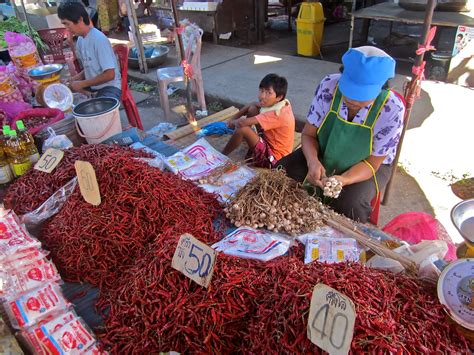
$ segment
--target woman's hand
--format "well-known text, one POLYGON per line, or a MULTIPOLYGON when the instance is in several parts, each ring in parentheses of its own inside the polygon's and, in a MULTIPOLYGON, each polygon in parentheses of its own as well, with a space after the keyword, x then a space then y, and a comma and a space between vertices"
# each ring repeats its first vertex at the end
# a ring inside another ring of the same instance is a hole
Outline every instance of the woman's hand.
POLYGON ((235 124, 236 120, 229 120, 227 123, 227 127, 231 129, 235 129, 235 124))
POLYGON ((326 178, 326 171, 324 167, 319 160, 315 160, 315 161, 308 163, 308 168, 307 181, 312 184, 321 188, 325 187, 324 186, 322 180, 322 179, 326 178))

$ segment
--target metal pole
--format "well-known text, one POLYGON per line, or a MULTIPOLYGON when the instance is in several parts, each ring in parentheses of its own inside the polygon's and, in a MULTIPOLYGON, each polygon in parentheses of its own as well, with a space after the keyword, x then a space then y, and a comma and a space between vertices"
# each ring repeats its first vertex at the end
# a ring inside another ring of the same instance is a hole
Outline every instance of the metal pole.
MULTIPOLYGON (((416 98, 417 92, 421 83, 417 74, 413 74, 411 80, 408 84, 405 93, 404 93, 406 101, 406 109, 404 119, 404 123, 394 162, 392 164, 392 170, 390 179, 386 187, 382 204, 386 205, 388 202, 392 188, 399 159, 404 138, 409 122, 410 117, 416 98)), ((434 9, 436 5, 436 0, 428 0, 428 4, 426 9, 424 23, 422 40, 421 41, 421 45, 425 44, 428 37, 431 25, 434 9)), ((423 52, 417 56, 414 65, 417 67, 421 66, 424 60, 424 54, 423 52)))
POLYGON ((355 20, 354 15, 353 15, 356 9, 356 1, 358 0, 354 0, 352 1, 351 18, 350 30, 349 45, 349 49, 352 48, 353 40, 353 34, 355 26, 355 20))
POLYGON ((32 28, 28 18, 28 16, 24 2, 24 0, 21 0, 21 4, 22 8, 28 28, 30 35, 30 37, 33 41, 34 37, 34 36, 32 28))
MULTIPOLYGON (((187 106, 188 122, 191 123, 195 122, 194 111, 192 104, 192 94, 191 90, 190 81, 185 74, 184 76, 184 82, 186 89, 186 98, 187 106)), ((171 2, 172 6, 172 10, 176 28, 179 28, 179 18, 176 3, 177 0, 172 0, 171 2)), ((181 60, 185 60, 184 59, 185 54, 183 42, 181 34, 177 31, 176 35, 178 40, 178 44, 181 55, 181 60)))
POLYGON ((139 67, 142 73, 147 73, 148 69, 145 56, 143 43, 142 40, 138 25, 138 22, 134 6, 133 5, 132 0, 126 0, 127 14, 131 28, 135 44, 137 51, 139 67))

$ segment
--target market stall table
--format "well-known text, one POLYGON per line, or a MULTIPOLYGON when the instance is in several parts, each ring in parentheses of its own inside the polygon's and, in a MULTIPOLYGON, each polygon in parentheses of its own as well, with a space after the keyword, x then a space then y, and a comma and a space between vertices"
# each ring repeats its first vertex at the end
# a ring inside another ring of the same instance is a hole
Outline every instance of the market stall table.
MULTIPOLYGON (((349 40, 349 48, 352 47, 355 24, 355 19, 365 19, 369 21, 369 24, 364 34, 365 40, 366 42, 371 20, 381 21, 400 22, 410 24, 424 24, 424 12, 406 10, 394 3, 381 3, 351 13, 351 28, 349 40)), ((455 12, 444 12, 436 11, 433 16, 432 25, 437 26, 455 27, 462 26, 474 27, 474 11, 461 13, 455 12)))

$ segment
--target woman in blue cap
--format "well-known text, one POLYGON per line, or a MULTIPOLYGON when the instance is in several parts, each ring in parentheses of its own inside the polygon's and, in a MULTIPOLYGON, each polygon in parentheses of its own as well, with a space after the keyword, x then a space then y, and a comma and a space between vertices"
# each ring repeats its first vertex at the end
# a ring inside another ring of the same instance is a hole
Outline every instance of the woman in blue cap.
POLYGON ((340 196, 328 202, 335 210, 355 220, 366 222, 371 214, 371 201, 379 191, 384 189, 388 181, 403 125, 404 105, 399 96, 386 88, 388 80, 395 76, 395 60, 383 51, 375 47, 365 46, 348 50, 342 58, 343 66, 342 74, 327 75, 318 86, 307 117, 307 121, 302 134, 302 148, 279 161, 278 165, 285 168, 289 176, 300 182, 305 181, 322 188, 328 176, 335 176, 343 186, 340 196))

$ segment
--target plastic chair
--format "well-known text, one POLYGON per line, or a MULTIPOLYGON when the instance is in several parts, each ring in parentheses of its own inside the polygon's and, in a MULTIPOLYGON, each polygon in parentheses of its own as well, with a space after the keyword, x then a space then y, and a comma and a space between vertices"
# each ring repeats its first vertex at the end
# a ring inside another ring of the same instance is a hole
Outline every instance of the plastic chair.
MULTIPOLYGON (((71 75, 75 75, 80 70, 78 61, 74 53, 74 42, 70 33, 66 28, 54 28, 52 29, 42 29, 37 31, 39 35, 42 40, 49 48, 49 53, 53 58, 53 63, 58 63, 62 64, 67 63, 70 71, 71 75), (70 49, 68 53, 64 51, 65 47, 65 42, 70 49)), ((43 58, 44 61, 44 55, 43 58)))
MULTIPOLYGON (((206 106, 201 68, 200 59, 202 43, 202 36, 203 32, 200 28, 199 31, 193 31, 189 38, 185 38, 186 29, 183 34, 184 50, 185 54, 184 57, 187 63, 190 63, 192 67, 192 73, 191 82, 193 90, 197 93, 198 102, 202 110, 207 111, 206 106)), ((177 66, 173 67, 157 68, 157 77, 160 96, 160 100, 161 106, 164 111, 166 119, 169 119, 170 111, 167 89, 169 83, 184 81, 184 72, 182 66, 177 66)))
POLYGON ((143 130, 143 126, 141 120, 137 107, 131 92, 128 86, 128 58, 129 50, 128 46, 122 44, 118 44, 113 47, 115 53, 118 58, 121 72, 121 77, 122 85, 121 89, 122 93, 121 96, 121 100, 129 122, 133 126, 143 130))
MULTIPOLYGON (((382 199, 382 193, 380 190, 378 194, 372 199, 370 204, 372 208, 372 211, 369 217, 369 222, 373 224, 373 225, 377 225, 380 213, 380 207, 382 199)), ((405 107, 406 107, 406 101, 403 95, 393 90, 391 90, 402 102, 405 107)), ((404 124, 406 124, 406 121, 404 121, 404 124)), ((392 168, 396 169, 396 166, 392 168)))

